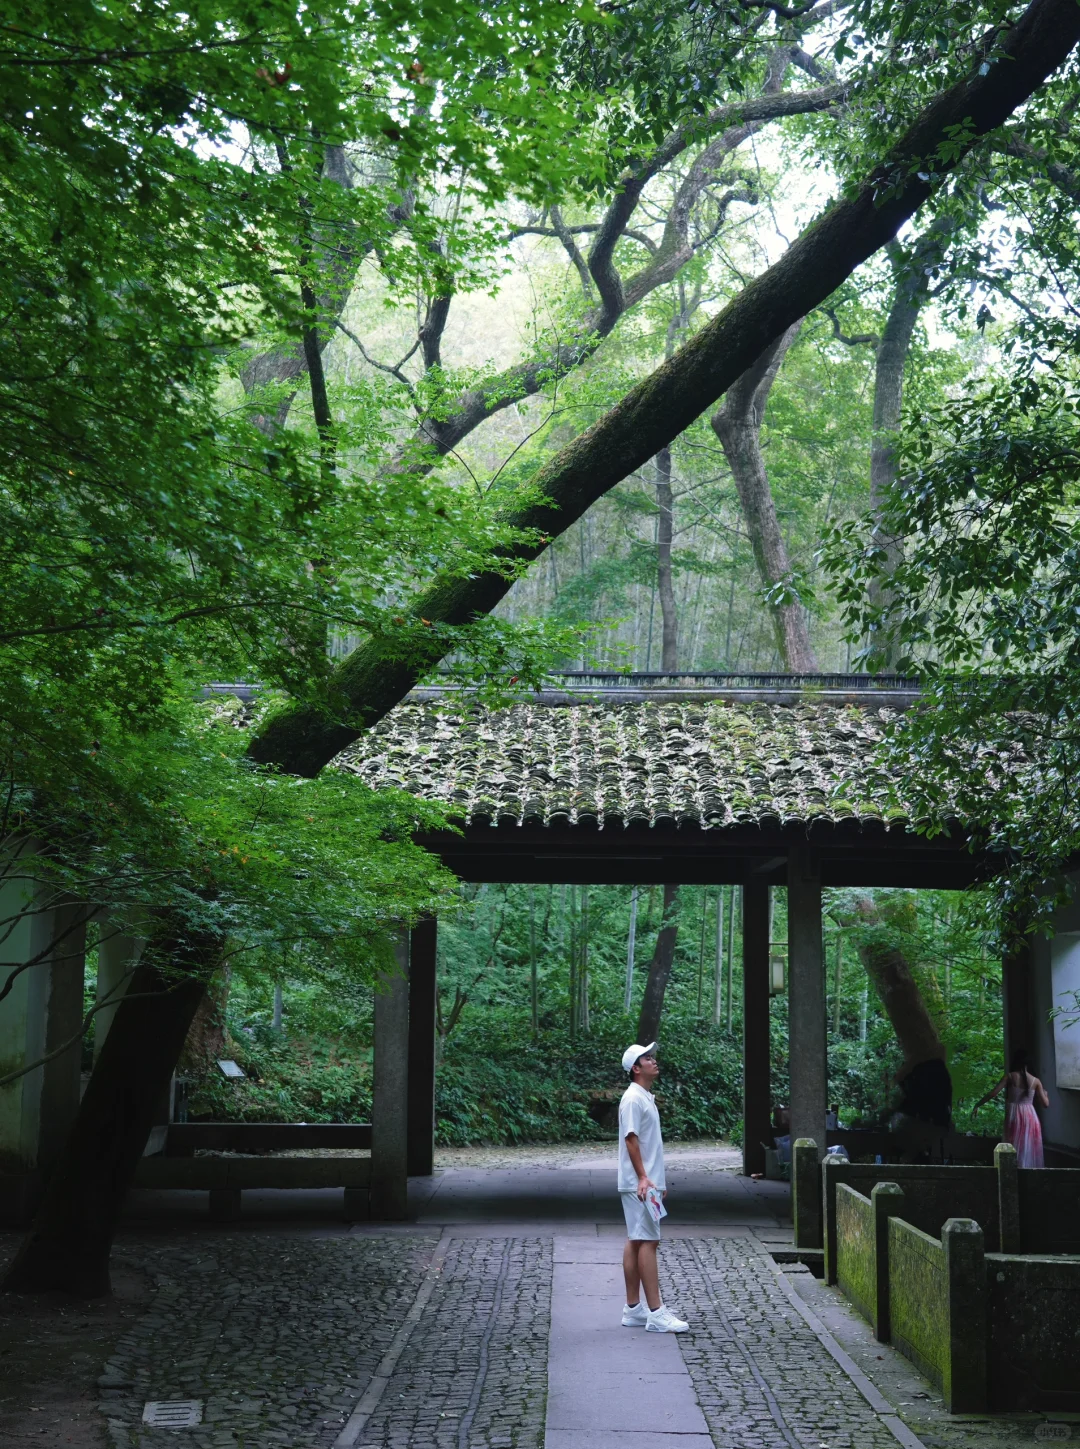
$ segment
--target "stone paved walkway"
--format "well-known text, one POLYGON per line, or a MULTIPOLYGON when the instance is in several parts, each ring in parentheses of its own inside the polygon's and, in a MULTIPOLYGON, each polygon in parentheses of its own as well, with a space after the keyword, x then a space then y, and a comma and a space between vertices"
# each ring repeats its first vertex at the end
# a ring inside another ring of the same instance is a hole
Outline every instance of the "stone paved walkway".
POLYGON ((345 1226, 335 1195, 251 1194, 242 1223, 225 1228, 206 1221, 204 1204, 151 1194, 137 1201, 117 1245, 117 1262, 128 1275, 145 1275, 152 1295, 146 1310, 122 1323, 99 1385, 103 1449, 622 1449, 630 1437, 660 1449, 923 1449, 1004 1449, 1035 1444, 1041 1416, 1010 1420, 948 1416, 936 1394, 898 1354, 877 1344, 836 1293, 795 1269, 783 1277, 770 1252, 791 1244, 784 1187, 737 1178, 722 1159, 674 1155, 661 1270, 666 1299, 692 1323, 691 1332, 677 1339, 619 1327, 622 1225, 607 1154, 558 1153, 516 1169, 505 1154, 495 1166, 467 1160, 413 1185, 413 1224, 345 1226), (205 1406, 203 1423, 186 1430, 152 1428, 141 1422, 145 1402, 196 1398, 205 1406), (858 1364, 823 1345, 831 1333, 858 1364), (817 1328, 798 1310, 804 1300, 817 1328))

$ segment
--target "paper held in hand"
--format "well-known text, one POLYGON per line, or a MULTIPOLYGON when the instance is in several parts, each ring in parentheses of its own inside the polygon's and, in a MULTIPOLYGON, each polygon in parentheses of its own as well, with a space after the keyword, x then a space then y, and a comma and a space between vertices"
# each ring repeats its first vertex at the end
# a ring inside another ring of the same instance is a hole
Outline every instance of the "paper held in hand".
POLYGON ((661 1191, 651 1186, 647 1190, 645 1201, 648 1209, 657 1223, 667 1215, 663 1202, 661 1191))

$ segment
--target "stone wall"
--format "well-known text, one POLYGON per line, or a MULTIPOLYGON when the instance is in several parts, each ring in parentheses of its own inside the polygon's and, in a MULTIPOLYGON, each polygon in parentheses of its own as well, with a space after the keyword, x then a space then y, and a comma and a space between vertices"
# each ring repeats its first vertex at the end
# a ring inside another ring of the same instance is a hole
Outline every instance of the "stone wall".
POLYGON ((841 1182, 864 1196, 869 1196, 875 1183, 886 1181, 897 1183, 904 1193, 903 1218, 912 1226, 933 1237, 939 1237, 944 1223, 951 1217, 970 1217, 979 1222, 989 1242, 996 1246, 999 1240, 998 1174, 995 1167, 892 1164, 846 1164, 829 1160, 822 1168, 825 1232, 825 1267, 827 1281, 835 1283, 836 1227, 836 1193, 841 1182))
POLYGON ((866 1318, 873 1323, 876 1304, 876 1258, 874 1217, 871 1201, 844 1183, 836 1190, 837 1253, 836 1260, 836 1279, 839 1287, 866 1318))
POLYGON ((1020 1232, 1020 1251, 1027 1254, 1080 1254, 1080 1169, 1048 1169, 1023 1169, 1017 1172, 1017 1184, 1020 1232))
POLYGON ((1059 1256, 1011 1256, 989 1253, 985 1256, 989 1319, 989 1351, 988 1374, 990 1406, 996 1410, 1054 1409, 1066 1412, 1080 1411, 1080 1258, 1059 1256))
POLYGON ((942 1242, 895 1216, 889 1223, 888 1237, 891 1337, 893 1344, 939 1387, 944 1385, 948 1363, 949 1337, 949 1297, 944 1248, 942 1242))

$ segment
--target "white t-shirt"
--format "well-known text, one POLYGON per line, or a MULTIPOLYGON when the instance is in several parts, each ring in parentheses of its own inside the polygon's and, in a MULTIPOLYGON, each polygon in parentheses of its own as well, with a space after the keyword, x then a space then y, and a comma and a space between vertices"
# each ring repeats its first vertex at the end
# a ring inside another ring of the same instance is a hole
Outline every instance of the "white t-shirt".
POLYGON ((660 1189, 666 1189, 663 1148, 659 1116, 654 1097, 636 1082, 632 1082, 622 1096, 619 1109, 618 1192, 637 1192, 638 1178, 626 1147, 627 1134, 636 1134, 646 1176, 660 1189))

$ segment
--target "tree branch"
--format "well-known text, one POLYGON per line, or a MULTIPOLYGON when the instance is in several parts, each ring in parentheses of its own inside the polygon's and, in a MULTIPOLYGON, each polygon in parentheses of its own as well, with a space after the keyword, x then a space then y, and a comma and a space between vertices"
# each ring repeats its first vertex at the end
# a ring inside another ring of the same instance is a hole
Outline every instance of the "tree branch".
MULTIPOLYGON (((597 500, 681 433, 751 367, 766 348, 804 314, 825 302, 856 268, 887 243, 980 139, 998 128, 1066 60, 1080 39, 1080 7, 1075 0, 1035 0, 1014 25, 1001 29, 993 49, 980 49, 970 75, 932 99, 861 184, 830 206, 796 240, 781 259, 756 278, 672 357, 635 387, 599 421, 549 460, 530 481, 525 503, 502 514, 507 526, 538 531, 548 539, 563 532, 597 500)), ((452 631, 491 611, 512 587, 513 568, 435 583, 410 608, 418 628, 407 658, 378 639, 356 650, 333 671, 339 709, 333 716, 299 705, 269 718, 249 749, 253 759, 302 775, 312 775, 395 705, 450 647, 452 631), (420 628, 420 617, 447 628, 420 628)), ((545 544, 515 547, 511 558, 518 563, 537 558, 545 544)))
POLYGON ((562 217, 561 210, 557 205, 552 205, 550 212, 554 231, 578 273, 584 297, 587 302, 591 300, 592 294, 591 278, 587 264, 575 242, 571 229, 567 227, 562 217))

